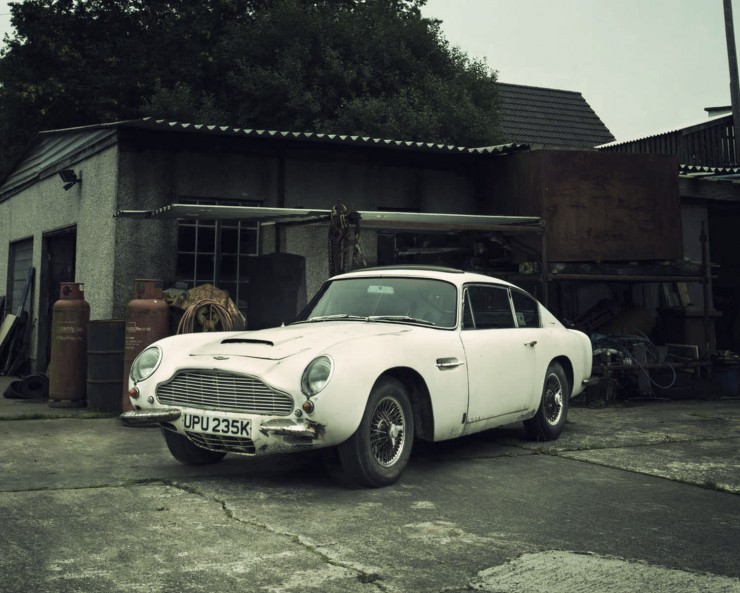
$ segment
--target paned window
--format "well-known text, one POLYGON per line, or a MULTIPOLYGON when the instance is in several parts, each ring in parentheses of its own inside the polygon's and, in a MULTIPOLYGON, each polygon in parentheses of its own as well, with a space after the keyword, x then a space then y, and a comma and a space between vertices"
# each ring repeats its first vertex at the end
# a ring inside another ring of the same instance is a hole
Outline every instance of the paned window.
MULTIPOLYGON (((259 245, 259 226, 255 223, 248 223, 237 220, 184 220, 178 222, 176 281, 186 284, 188 288, 208 283, 228 292, 230 297, 242 312, 246 313, 247 288, 249 281, 249 264, 252 257, 258 255, 259 245)), ((224 205, 253 206, 255 203, 240 203, 217 201, 182 201, 180 202, 207 205, 224 205)))

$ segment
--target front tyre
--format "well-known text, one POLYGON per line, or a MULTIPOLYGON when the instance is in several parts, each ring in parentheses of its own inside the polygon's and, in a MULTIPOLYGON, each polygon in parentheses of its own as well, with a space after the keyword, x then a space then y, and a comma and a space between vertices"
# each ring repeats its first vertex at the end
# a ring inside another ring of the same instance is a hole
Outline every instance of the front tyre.
POLYGON ((561 365, 555 361, 547 368, 540 405, 534 417, 523 422, 530 439, 541 441, 555 440, 559 437, 566 423, 570 393, 570 389, 566 375, 561 365))
POLYGON ((408 462, 412 448, 414 436, 414 422, 412 406, 406 389, 400 381, 391 377, 384 377, 377 382, 370 395, 359 427, 349 439, 337 447, 339 462, 344 480, 351 484, 372 487, 381 487, 389 485, 397 481, 408 462))
POLYGON ((204 465, 219 462, 227 453, 213 451, 199 447, 194 444, 184 436, 172 430, 162 428, 162 432, 169 450, 175 459, 186 465, 204 465))

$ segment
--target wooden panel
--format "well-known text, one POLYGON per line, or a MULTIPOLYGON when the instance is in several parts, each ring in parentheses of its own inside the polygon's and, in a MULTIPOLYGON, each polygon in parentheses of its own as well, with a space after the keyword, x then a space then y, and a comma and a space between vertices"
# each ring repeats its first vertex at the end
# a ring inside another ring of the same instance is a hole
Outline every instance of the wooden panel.
POLYGON ((498 214, 542 216, 547 226, 548 256, 549 261, 633 261, 681 259, 683 255, 677 168, 677 162, 674 156, 594 152, 590 151, 534 151, 500 159, 487 176, 488 199, 486 213, 498 214))

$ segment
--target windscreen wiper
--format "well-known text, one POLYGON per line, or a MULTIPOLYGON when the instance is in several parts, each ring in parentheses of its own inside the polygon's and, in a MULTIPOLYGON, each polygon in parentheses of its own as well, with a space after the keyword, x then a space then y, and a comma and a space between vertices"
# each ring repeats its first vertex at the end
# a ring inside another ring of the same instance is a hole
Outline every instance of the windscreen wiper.
POLYGON ((308 322, 318 322, 336 320, 360 320, 364 321, 368 320, 368 317, 362 316, 352 315, 344 313, 336 314, 322 316, 312 317, 303 321, 308 322))
POLYGON ((433 326, 437 325, 434 322, 424 319, 417 318, 406 315, 376 315, 374 316, 370 316, 366 318, 369 321, 398 321, 422 324, 425 325, 433 326))

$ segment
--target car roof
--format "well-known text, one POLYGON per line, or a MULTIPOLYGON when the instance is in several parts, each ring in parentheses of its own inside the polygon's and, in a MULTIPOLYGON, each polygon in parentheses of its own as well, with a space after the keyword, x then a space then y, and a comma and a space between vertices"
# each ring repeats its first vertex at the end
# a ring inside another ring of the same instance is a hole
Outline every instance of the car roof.
POLYGON ((332 277, 331 279, 342 279, 366 277, 400 277, 425 278, 443 280, 459 286, 464 284, 485 282, 514 287, 516 286, 504 280, 494 277, 458 269, 438 266, 411 265, 407 266, 395 265, 360 269, 332 277))

